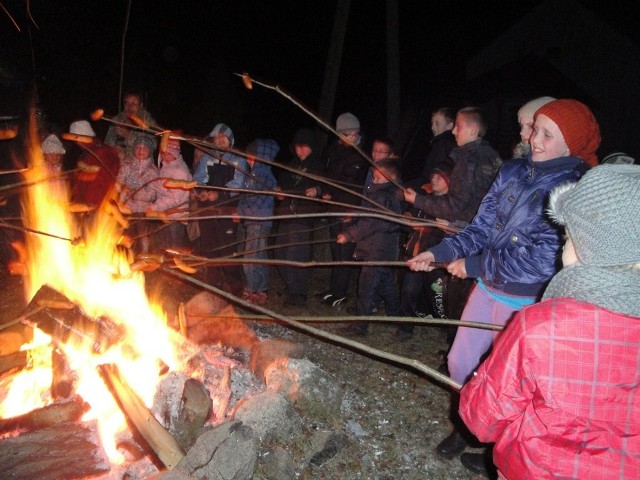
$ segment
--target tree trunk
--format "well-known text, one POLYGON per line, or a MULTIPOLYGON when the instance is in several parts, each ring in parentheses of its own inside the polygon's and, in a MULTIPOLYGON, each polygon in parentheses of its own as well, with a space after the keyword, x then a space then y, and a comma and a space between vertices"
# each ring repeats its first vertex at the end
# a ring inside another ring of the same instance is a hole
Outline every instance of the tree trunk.
MULTIPOLYGON (((338 0, 334 21, 330 48, 326 63, 322 90, 318 109, 319 117, 327 123, 331 124, 335 99, 335 95, 339 74, 343 47, 346 31, 351 0, 338 0)), ((327 134, 323 132, 320 137, 322 147, 327 144, 327 134)))

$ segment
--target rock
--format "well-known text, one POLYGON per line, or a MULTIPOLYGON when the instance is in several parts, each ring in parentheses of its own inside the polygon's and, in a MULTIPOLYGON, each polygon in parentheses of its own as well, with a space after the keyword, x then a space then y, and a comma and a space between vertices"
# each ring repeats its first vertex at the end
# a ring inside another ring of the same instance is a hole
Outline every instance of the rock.
POLYGON ((208 391, 201 382, 191 378, 186 380, 177 419, 173 423, 170 430, 174 437, 183 448, 187 450, 192 446, 196 439, 199 432, 204 426, 211 413, 213 403, 208 391))
POLYGON ((263 477, 269 480, 292 480, 296 478, 294 464, 292 459, 288 452, 283 447, 277 446, 261 456, 260 464, 263 477))
POLYGON ((254 344, 251 350, 250 356, 249 367, 254 373, 256 377, 264 381, 264 374, 267 367, 276 359, 281 357, 298 358, 302 357, 303 350, 301 345, 285 340, 269 339, 264 341, 254 344))
POLYGON ((257 446, 254 432, 251 427, 238 421, 224 422, 217 427, 204 430, 195 443, 178 465, 177 468, 188 472, 191 476, 200 480, 252 480, 257 460, 257 446))
POLYGON ((241 421, 252 427, 262 444, 273 442, 291 443, 302 433, 302 419, 289 400, 278 392, 268 390, 239 402, 234 413, 234 419, 241 421))
POLYGON ((304 416, 324 421, 329 421, 340 417, 340 410, 343 394, 342 390, 329 375, 307 359, 300 359, 278 358, 265 370, 265 379, 268 389, 281 392, 291 400, 298 410, 304 412, 304 416))
POLYGON ((253 345, 259 342, 257 335, 249 328, 243 322, 238 316, 233 306, 220 297, 207 292, 200 292, 191 298, 185 305, 185 311, 187 319, 187 337, 192 341, 199 344, 207 343, 212 344, 219 343, 226 346, 241 350, 250 351, 253 345))

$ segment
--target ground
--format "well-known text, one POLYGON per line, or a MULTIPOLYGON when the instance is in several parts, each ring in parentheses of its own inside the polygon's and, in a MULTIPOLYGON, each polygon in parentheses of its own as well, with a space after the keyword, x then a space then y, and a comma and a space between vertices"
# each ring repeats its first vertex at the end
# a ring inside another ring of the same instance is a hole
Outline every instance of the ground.
MULTIPOLYGON (((436 444, 449 433, 451 427, 448 418, 449 393, 447 388, 408 368, 385 362, 275 323, 251 321, 251 325, 260 335, 287 339, 302 344, 307 358, 334 377, 344 390, 342 430, 348 435, 347 447, 336 456, 322 465, 298 473, 299 478, 310 479, 483 479, 465 469, 457 458, 449 460, 439 457, 435 452, 436 444)), ((395 326, 383 323, 371 324, 368 336, 356 340, 375 348, 421 362, 434 368, 442 363, 442 351, 446 349, 446 334, 437 326, 418 326, 412 339, 402 343, 395 338, 395 326)), ((270 297, 265 307, 286 316, 348 315, 347 308, 355 306, 355 278, 347 302, 337 310, 323 304, 313 294, 324 290, 328 283, 329 269, 318 269, 313 273, 307 305, 303 307, 283 307, 283 287, 275 267, 271 272, 270 297)), ((0 267, 0 278, 4 292, 0 313, 0 325, 17 318, 25 304, 21 278, 9 276, 5 268, 0 267)), ((179 286, 176 294, 185 298, 199 291, 188 285, 172 282, 173 287, 179 286)), ((344 323, 321 323, 314 326, 339 335, 344 323)))

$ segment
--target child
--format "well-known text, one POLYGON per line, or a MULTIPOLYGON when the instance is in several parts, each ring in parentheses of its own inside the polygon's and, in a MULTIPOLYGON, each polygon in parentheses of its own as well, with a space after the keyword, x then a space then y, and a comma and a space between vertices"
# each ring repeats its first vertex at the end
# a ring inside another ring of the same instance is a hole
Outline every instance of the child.
POLYGON ((79 137, 83 150, 77 160, 79 165, 85 164, 89 166, 95 166, 99 167, 98 173, 88 172, 82 169, 75 172, 72 182, 72 201, 78 203, 99 206, 111 191, 114 186, 120 166, 120 161, 117 151, 112 147, 101 142, 96 138, 96 134, 88 121, 84 120, 72 122, 68 132, 79 137))
MULTIPOLYGON (((336 118, 336 130, 340 136, 336 141, 328 145, 324 155, 326 159, 326 174, 334 182, 345 185, 358 192, 362 192, 361 188, 364 184, 369 166, 368 162, 362 157, 354 147, 362 144, 362 134, 359 119, 347 111, 336 118)), ((351 278, 355 268, 350 266, 334 266, 331 270, 329 289, 319 294, 322 303, 338 309, 346 299, 351 278)), ((321 197, 327 200, 354 205, 361 205, 361 197, 328 185, 321 197)), ((336 262, 352 260, 354 244, 349 243, 344 245, 333 243, 330 245, 332 260, 336 262)), ((335 205, 328 205, 328 211, 345 213, 345 217, 332 219, 329 225, 329 235, 334 239, 344 227, 344 221, 347 216, 347 207, 335 205)))
MULTIPOLYGON (((156 185, 152 185, 159 175, 158 170, 153 161, 152 154, 154 147, 154 140, 147 135, 137 135, 132 141, 133 157, 125 158, 118 173, 117 182, 120 188, 120 200, 135 213, 144 213, 156 198, 156 185)), ((137 222, 132 224, 126 233, 136 240, 136 249, 138 253, 145 253, 149 252, 148 222, 137 222)))
MULTIPOLYGON (((390 221, 371 217, 362 217, 347 226, 345 230, 337 235, 336 242, 343 245, 349 242, 355 243, 353 259, 360 260, 394 261, 398 259, 400 230, 398 224, 390 221)), ((401 312, 395 271, 390 267, 375 266, 367 267, 366 263, 362 266, 358 282, 357 315, 362 316, 371 316, 375 301, 378 297, 384 301, 386 314, 390 316, 398 316, 401 312)), ((378 162, 373 171, 373 182, 365 195, 371 200, 396 213, 401 213, 402 193, 390 179, 398 181, 399 175, 397 162, 391 159, 378 162)), ((350 326, 347 331, 352 334, 361 336, 366 335, 368 328, 367 323, 358 323, 350 326)))
POLYGON ((126 158, 122 165, 117 177, 118 184, 120 185, 120 200, 135 213, 144 212, 155 199, 156 195, 156 189, 153 184, 152 180, 158 177, 158 170, 153 161, 152 156, 154 145, 153 139, 146 135, 137 135, 132 142, 133 152, 133 156, 126 158))
MULTIPOLYGON (((194 157, 194 171, 193 178, 201 185, 220 187, 241 188, 245 175, 241 172, 247 169, 246 159, 229 151, 234 146, 235 138, 232 129, 224 123, 217 123, 206 139, 221 150, 213 149, 207 152, 196 150, 194 157)), ((235 253, 235 244, 237 236, 238 224, 230 218, 212 218, 198 221, 200 235, 197 244, 198 252, 204 257, 229 257, 235 253)), ((234 295, 241 296, 243 291, 242 266, 230 264, 221 266, 207 266, 205 277, 207 283, 221 289, 226 289, 234 295)), ((210 216, 217 214, 228 215, 236 209, 237 201, 232 199, 235 193, 217 189, 198 189, 198 206, 203 215, 210 216)))
MULTIPOLYGON (((405 272, 402 281, 400 298, 401 304, 401 313, 402 317, 415 316, 425 316, 429 315, 439 318, 447 318, 446 295, 447 273, 441 269, 430 272, 423 272, 409 271, 405 272), (424 308, 419 309, 419 302, 426 306, 426 312, 424 308), (425 301, 420 302, 424 297, 425 301)), ((405 246, 405 254, 410 258, 438 243, 446 236, 444 231, 435 227, 417 227, 410 235, 405 246)), ((437 164, 431 167, 431 182, 423 186, 424 191, 428 190, 430 195, 439 196, 448 194, 452 166, 450 162, 437 164)), ((397 336, 399 340, 404 341, 411 338, 414 328, 412 324, 401 324, 397 330, 397 336)), ((422 211, 418 210, 414 216, 421 218, 427 218, 422 211)))
MULTIPOLYGON (((272 191, 276 185, 276 180, 269 165, 263 163, 256 159, 274 161, 279 151, 279 145, 272 139, 256 139, 248 145, 246 150, 250 176, 244 175, 244 184, 241 188, 259 191, 272 191)), ((269 266, 264 264, 257 264, 247 263, 243 265, 245 285, 242 297, 245 301, 256 304, 263 304, 268 300, 269 276, 269 266)), ((243 222, 245 229, 245 241, 244 250, 247 251, 243 258, 258 259, 267 259, 266 247, 272 224, 272 220, 258 220, 254 218, 245 218, 243 222)), ((238 214, 243 217, 268 217, 273 215, 274 199, 273 195, 267 194, 255 195, 243 194, 238 204, 238 214)))
POLYGON ((520 108, 517 113, 518 123, 520 127, 520 137, 521 141, 514 147, 513 157, 526 157, 530 152, 530 145, 529 141, 533 132, 534 114, 539 108, 556 99, 548 96, 543 96, 529 101, 520 108))
POLYGON ((429 139, 427 152, 424 156, 424 161, 420 175, 411 174, 407 169, 402 175, 409 175, 409 181, 405 182, 405 186, 416 189, 429 182, 432 169, 435 165, 450 162, 450 153, 456 146, 456 140, 452 133, 455 121, 456 111, 448 107, 441 107, 433 111, 431 118, 431 132, 433 136, 429 139))
MULTIPOLYGON (((311 258, 311 247, 310 243, 314 218, 305 217, 280 219, 278 227, 277 245, 282 247, 275 250, 273 255, 278 259, 299 262, 309 262, 311 258)), ((320 176, 322 173, 322 166, 319 145, 313 129, 303 128, 295 132, 290 148, 292 158, 288 165, 297 171, 320 176)), ((284 302, 284 306, 301 306, 306 303, 309 280, 309 269, 286 266, 277 267, 285 284, 287 295, 284 302)), ((319 197, 322 192, 322 185, 317 181, 293 171, 283 170, 279 177, 280 181, 280 186, 286 193, 292 193, 314 199, 319 197)), ((320 206, 318 202, 304 200, 297 198, 282 198, 278 203, 278 215, 293 215, 314 213, 320 211, 320 206)))
POLYGON ((640 393, 640 228, 640 165, 600 165, 587 172, 579 182, 558 187, 551 194, 549 212, 556 222, 565 226, 567 238, 562 257, 564 268, 554 276, 545 291, 542 302, 521 310, 497 341, 492 354, 461 391, 460 415, 481 441, 494 442, 493 459, 502 478, 514 479, 529 478, 640 478, 640 411, 638 404, 640 393))
MULTIPOLYGON (((188 209, 189 190, 177 188, 166 188, 163 181, 157 181, 152 183, 156 198, 147 208, 146 215, 150 217, 156 217, 169 210, 168 218, 177 218, 183 216, 181 212, 169 212, 178 208, 188 209)), ((179 140, 170 139, 166 151, 160 153, 162 163, 159 173, 159 177, 187 181, 191 180, 191 174, 181 154, 179 140)), ((174 220, 157 232, 154 236, 156 250, 162 250, 170 247, 187 248, 188 244, 186 222, 174 220)))
POLYGON ((62 174, 63 158, 66 152, 59 138, 54 134, 49 134, 44 140, 41 145, 45 166, 47 169, 48 174, 53 176, 62 174))
MULTIPOLYGON (((477 278, 477 284, 471 292, 462 315, 462 320, 490 323, 504 326, 521 307, 535 302, 546 284, 556 271, 557 256, 560 250, 560 238, 557 229, 545 218, 544 209, 549 191, 558 185, 578 179, 589 166, 598 162, 595 152, 600 142, 599 127, 593 115, 587 106, 575 100, 564 99, 551 102, 540 108, 535 115, 534 132, 531 138, 532 153, 525 158, 514 159, 503 166, 470 225, 454 236, 446 238, 439 244, 408 261, 413 270, 431 270, 431 262, 450 262, 447 269, 453 276, 477 278)), ((459 383, 465 382, 491 346, 495 336, 490 330, 459 327, 448 357, 448 367, 452 378, 459 383)), ((463 451, 468 442, 464 426, 456 416, 452 433, 438 445, 437 452, 446 457, 452 457, 463 451)), ((476 471, 470 464, 468 456, 477 454, 465 454, 463 464, 476 471)))
POLYGON ((448 194, 440 197, 419 195, 411 187, 405 190, 405 200, 432 217, 446 220, 452 223, 468 223, 474 216, 482 199, 493 181, 502 162, 497 152, 483 138, 487 129, 487 125, 481 110, 475 107, 467 107, 458 111, 452 133, 456 140, 457 147, 452 150, 450 156, 454 163, 448 194))

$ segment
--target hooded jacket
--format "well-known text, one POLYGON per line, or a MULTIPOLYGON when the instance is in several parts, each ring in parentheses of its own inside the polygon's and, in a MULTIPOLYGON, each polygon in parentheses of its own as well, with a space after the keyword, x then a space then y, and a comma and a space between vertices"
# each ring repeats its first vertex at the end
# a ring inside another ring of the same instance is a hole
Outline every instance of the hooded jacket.
MULTIPOLYGON (((279 185, 285 193, 291 193, 303 196, 308 188, 316 188, 316 198, 320 197, 323 188, 321 183, 304 175, 311 174, 321 177, 323 168, 321 158, 319 154, 314 132, 309 129, 301 129, 296 132, 290 147, 292 158, 286 166, 294 170, 282 170, 279 176, 279 185), (312 152, 302 161, 295 152, 295 145, 308 145, 312 152)), ((277 202, 277 210, 278 214, 286 215, 319 212, 322 204, 313 201, 287 197, 277 202)), ((312 222, 313 218, 306 218, 295 221, 312 222)))
POLYGON ((134 192, 121 194, 121 199, 130 208, 135 212, 145 212, 148 206, 155 200, 156 192, 152 184, 152 180, 158 177, 158 168, 155 166, 151 157, 143 160, 139 160, 135 158, 127 158, 122 164, 117 177, 117 181, 134 190, 134 192))
POLYGON ((449 262, 458 258, 466 258, 465 265, 468 276, 472 278, 481 277, 487 286, 508 294, 526 296, 537 296, 549 280, 557 271, 561 241, 559 229, 551 224, 544 211, 549 193, 555 187, 564 183, 577 181, 588 167, 579 157, 567 156, 541 162, 533 162, 530 155, 525 158, 514 159, 504 164, 483 200, 477 213, 470 225, 454 236, 445 239, 439 244, 429 250, 433 253, 437 262, 449 262))
MULTIPOLYGON (((248 171, 251 175, 242 174, 242 184, 240 188, 244 189, 260 191, 271 191, 275 187, 277 183, 270 166, 259 161, 255 160, 253 167, 248 167, 248 171)), ((273 214, 274 200, 274 196, 270 194, 251 195, 243 193, 238 203, 237 211, 241 216, 258 217, 270 216, 273 214)), ((263 159, 269 161, 274 161, 279 151, 279 146, 273 139, 255 139, 247 148, 247 154, 254 154, 259 159, 263 159)), ((254 223, 259 222, 256 220, 245 220, 244 224, 254 223)), ((269 220, 265 225, 270 225, 273 223, 269 220)))

